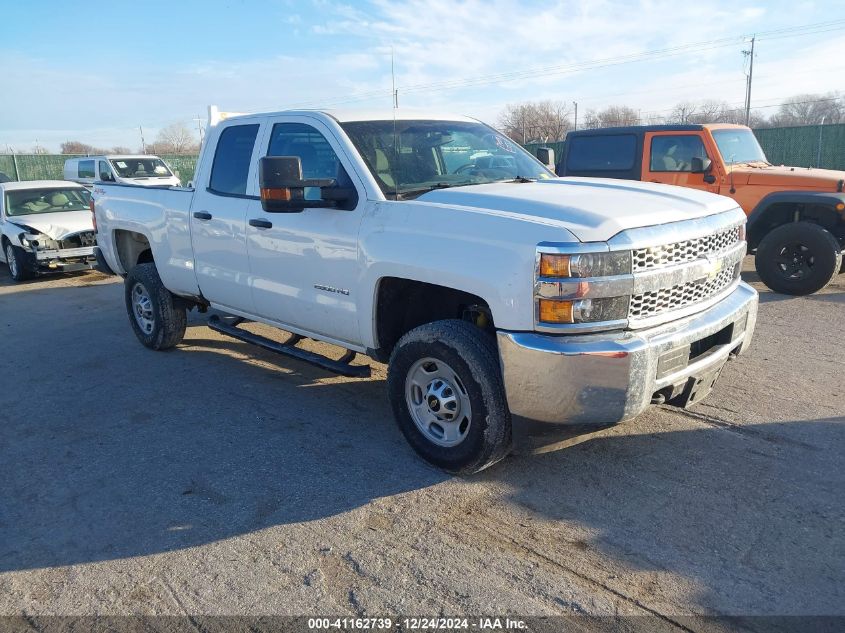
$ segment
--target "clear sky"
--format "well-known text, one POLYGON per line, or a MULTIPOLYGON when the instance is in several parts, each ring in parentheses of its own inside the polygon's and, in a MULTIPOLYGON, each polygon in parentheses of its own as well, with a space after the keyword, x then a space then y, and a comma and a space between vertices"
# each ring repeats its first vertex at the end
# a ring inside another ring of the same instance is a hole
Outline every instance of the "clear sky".
POLYGON ((579 102, 579 112, 615 104, 664 113, 680 100, 720 99, 738 105, 744 101, 743 34, 770 33, 757 41, 753 103, 761 108, 800 92, 845 91, 845 0, 785 1, 550 0, 545 2, 501 0, 431 0, 351 2, 328 0, 188 0, 88 3, 53 0, 0 0, 0 85, 0 147, 28 151, 37 143, 55 151, 63 140, 78 140, 99 146, 140 146, 139 124, 150 141, 163 126, 205 116, 209 103, 231 111, 277 110, 293 106, 390 107, 392 48, 400 106, 427 107, 480 117, 494 124, 504 104, 527 100, 554 99, 579 102), (705 42, 710 44, 642 58, 633 63, 602 64, 573 72, 572 66, 705 42), (812 34, 771 33, 777 30, 830 21, 831 25, 812 34), (502 81, 491 81, 490 75, 506 75, 502 81))

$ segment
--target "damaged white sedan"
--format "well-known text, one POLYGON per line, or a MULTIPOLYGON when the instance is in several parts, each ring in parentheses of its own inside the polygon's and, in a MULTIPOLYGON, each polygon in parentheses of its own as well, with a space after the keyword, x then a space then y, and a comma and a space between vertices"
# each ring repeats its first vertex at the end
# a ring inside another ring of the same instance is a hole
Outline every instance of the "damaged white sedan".
POLYGON ((92 268, 95 261, 94 253, 95 237, 88 190, 80 185, 65 181, 40 180, 36 181, 0 183, 0 239, 2 243, 0 258, 7 263, 12 280, 21 281, 47 272, 66 272, 92 268))

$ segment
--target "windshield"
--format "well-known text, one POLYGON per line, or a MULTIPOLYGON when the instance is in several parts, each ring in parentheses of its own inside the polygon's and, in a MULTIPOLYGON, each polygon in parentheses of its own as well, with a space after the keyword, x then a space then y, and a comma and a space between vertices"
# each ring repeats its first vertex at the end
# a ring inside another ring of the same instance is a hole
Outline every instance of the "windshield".
POLYGON ((727 164, 762 162, 769 163, 765 155, 751 129, 715 129, 712 133, 721 154, 727 164))
POLYGON ((120 159, 113 159, 109 161, 117 173, 121 178, 133 179, 148 178, 168 178, 173 175, 165 163, 159 158, 122 158, 120 159))
POLYGON ((405 199, 439 188, 521 179, 540 179, 553 178, 553 174, 517 144, 484 124, 471 122, 420 120, 345 122, 342 126, 364 159, 386 197, 405 199))
POLYGON ((43 188, 39 189, 27 189, 7 191, 5 197, 5 208, 7 216, 16 216, 58 212, 88 210, 90 197, 88 191, 82 188, 43 188))

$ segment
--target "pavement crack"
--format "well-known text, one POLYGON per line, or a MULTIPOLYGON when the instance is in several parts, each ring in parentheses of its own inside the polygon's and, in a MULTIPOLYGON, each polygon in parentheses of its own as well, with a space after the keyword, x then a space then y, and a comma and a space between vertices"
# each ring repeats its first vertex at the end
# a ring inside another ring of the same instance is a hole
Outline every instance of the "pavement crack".
POLYGON ((801 441, 774 435, 745 427, 739 424, 710 415, 681 408, 668 405, 660 405, 660 408, 704 423, 739 435, 762 440, 777 445, 789 445, 817 452, 822 450, 821 448, 801 441))
POLYGON ((529 545, 511 536, 505 536, 488 528, 485 520, 477 525, 486 532, 491 539, 498 540, 505 540, 524 553, 541 560, 547 564, 560 569, 595 587, 599 588, 657 618, 687 633, 696 633, 693 629, 688 628, 680 622, 646 605, 636 598, 630 596, 610 586, 605 583, 568 566, 553 558, 535 549, 529 545))

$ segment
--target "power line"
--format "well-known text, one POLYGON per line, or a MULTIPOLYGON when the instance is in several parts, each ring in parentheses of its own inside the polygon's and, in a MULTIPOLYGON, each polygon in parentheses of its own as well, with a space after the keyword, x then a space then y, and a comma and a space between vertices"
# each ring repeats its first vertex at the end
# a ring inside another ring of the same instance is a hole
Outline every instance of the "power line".
MULTIPOLYGON (((759 32, 754 35, 740 35, 652 50, 615 57, 584 61, 571 64, 529 68, 469 78, 464 78, 408 85, 402 88, 403 93, 435 90, 448 90, 492 84, 555 74, 566 74, 631 63, 717 49, 732 46, 747 40, 752 37, 758 40, 776 39, 812 35, 845 29, 845 19, 829 21, 759 32)), ((288 107, 304 107, 341 105, 385 96, 385 90, 375 90, 354 94, 339 100, 302 102, 292 104, 288 107)))

